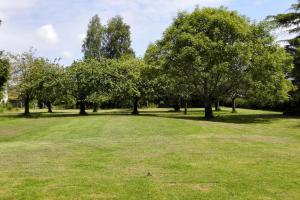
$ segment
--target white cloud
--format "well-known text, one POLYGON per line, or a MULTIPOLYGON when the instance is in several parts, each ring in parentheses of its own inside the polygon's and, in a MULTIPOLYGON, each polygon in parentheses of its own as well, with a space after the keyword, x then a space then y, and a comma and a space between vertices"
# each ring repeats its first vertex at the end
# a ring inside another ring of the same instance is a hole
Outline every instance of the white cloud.
POLYGON ((95 14, 99 15, 103 24, 110 18, 118 14, 124 17, 124 21, 131 26, 132 40, 132 48, 136 51, 137 55, 142 56, 149 43, 161 38, 161 34, 170 23, 172 19, 176 14, 178 10, 184 10, 191 11, 196 5, 203 6, 214 6, 227 5, 232 0, 128 0, 89 0, 89 2, 82 0, 73 1, 69 0, 0 0, 0 17, 4 22, 0 28, 0 48, 9 51, 16 52, 28 50, 30 46, 34 46, 40 56, 45 56, 51 58, 62 57, 63 64, 71 64, 73 59, 79 59, 83 56, 81 50, 82 42, 85 36, 89 19, 95 14), (2 18, 3 14, 9 18, 2 18))
POLYGON ((46 24, 48 25, 44 25, 38 28, 36 31, 37 34, 40 38, 41 39, 48 43, 53 44, 57 43, 59 41, 58 36, 52 24, 46 24))
POLYGON ((63 54, 63 58, 72 58, 73 57, 72 53, 68 51, 64 51, 63 54))

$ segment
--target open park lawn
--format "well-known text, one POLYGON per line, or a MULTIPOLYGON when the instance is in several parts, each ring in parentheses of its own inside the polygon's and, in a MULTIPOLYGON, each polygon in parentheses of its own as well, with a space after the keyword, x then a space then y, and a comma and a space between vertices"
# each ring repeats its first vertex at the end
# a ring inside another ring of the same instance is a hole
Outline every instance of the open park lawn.
POLYGON ((229 109, 223 109, 214 120, 207 121, 203 119, 203 109, 192 109, 187 116, 164 109, 141 110, 141 116, 132 116, 128 110, 112 110, 100 111, 96 114, 91 113, 87 116, 77 116, 78 110, 66 111, 58 111, 52 114, 48 114, 43 110, 35 111, 30 118, 25 118, 16 113, 0 113, 0 199, 135 199, 139 200, 148 199, 215 199, 242 200, 246 199, 261 200, 277 199, 300 200, 300 118, 285 117, 275 112, 247 110, 239 109, 237 114, 231 114, 229 109))

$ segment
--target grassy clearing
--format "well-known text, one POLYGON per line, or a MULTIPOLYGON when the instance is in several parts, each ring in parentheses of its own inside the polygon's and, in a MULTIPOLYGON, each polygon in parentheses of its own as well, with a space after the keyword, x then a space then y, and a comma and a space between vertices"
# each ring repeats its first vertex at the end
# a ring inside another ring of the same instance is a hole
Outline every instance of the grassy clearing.
POLYGON ((263 111, 244 110, 240 109, 238 114, 231 114, 229 109, 219 112, 220 116, 211 121, 202 120, 203 110, 193 109, 186 117, 181 113, 174 113, 164 109, 142 110, 141 116, 131 116, 126 110, 116 110, 100 111, 97 115, 81 116, 76 115, 78 111, 62 111, 52 114, 36 112, 31 118, 24 118, 15 113, 0 113, 0 199, 161 199, 279 199, 300 199, 300 118, 284 118, 280 113, 263 111))

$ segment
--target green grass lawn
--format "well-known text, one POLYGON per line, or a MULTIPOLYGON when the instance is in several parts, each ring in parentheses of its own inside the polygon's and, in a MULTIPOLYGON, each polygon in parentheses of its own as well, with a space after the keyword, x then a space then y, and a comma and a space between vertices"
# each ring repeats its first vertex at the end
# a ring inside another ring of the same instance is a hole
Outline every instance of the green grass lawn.
POLYGON ((77 116, 77 111, 62 111, 52 114, 36 112, 29 118, 24 118, 16 113, 0 113, 0 199, 138 199, 227 199, 231 200, 242 199, 264 200, 275 199, 300 200, 300 118, 285 118, 280 113, 264 111, 245 110, 241 109, 235 114, 231 114, 228 108, 218 113, 219 117, 209 121, 203 120, 203 109, 192 109, 187 117, 180 113, 170 112, 166 109, 141 110, 141 116, 132 116, 125 110, 110 110, 84 116, 77 116))

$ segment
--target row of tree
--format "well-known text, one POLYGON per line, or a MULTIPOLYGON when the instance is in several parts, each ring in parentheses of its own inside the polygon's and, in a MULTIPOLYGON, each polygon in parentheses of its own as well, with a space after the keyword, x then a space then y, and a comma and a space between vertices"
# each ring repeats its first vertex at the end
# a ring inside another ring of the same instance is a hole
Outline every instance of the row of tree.
POLYGON ((18 89, 25 105, 25 114, 29 114, 29 102, 35 99, 45 103, 51 113, 51 105, 58 99, 73 99, 80 108, 80 114, 86 114, 85 110, 87 105, 92 105, 95 112, 101 103, 108 102, 131 102, 133 106, 133 113, 138 115, 138 105, 141 100, 155 101, 170 96, 175 97, 178 102, 186 102, 194 95, 200 96, 205 101, 205 118, 213 118, 212 104, 231 97, 233 106, 236 98, 244 98, 266 104, 287 100, 289 91, 293 90, 293 85, 287 77, 292 69, 292 57, 276 43, 271 33, 272 27, 268 22, 258 23, 251 23, 247 18, 225 8, 220 8, 196 8, 192 13, 180 12, 164 33, 162 38, 148 47, 144 59, 136 58, 131 47, 130 28, 119 15, 111 19, 106 26, 102 25, 97 15, 92 18, 88 26, 87 34, 82 47, 84 59, 80 61, 76 61, 69 67, 61 67, 56 60, 52 62, 43 58, 35 58, 32 51, 10 57, 10 62, 13 67, 13 82, 18 89))

